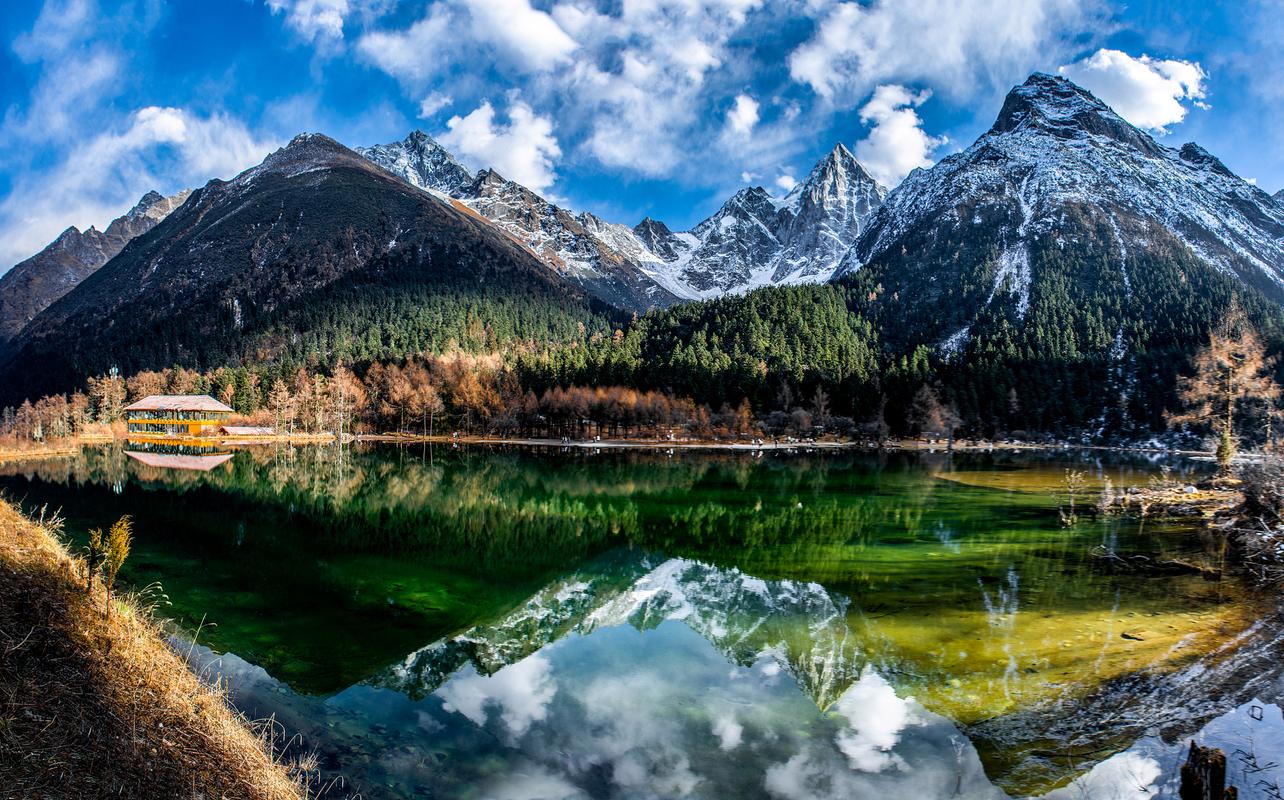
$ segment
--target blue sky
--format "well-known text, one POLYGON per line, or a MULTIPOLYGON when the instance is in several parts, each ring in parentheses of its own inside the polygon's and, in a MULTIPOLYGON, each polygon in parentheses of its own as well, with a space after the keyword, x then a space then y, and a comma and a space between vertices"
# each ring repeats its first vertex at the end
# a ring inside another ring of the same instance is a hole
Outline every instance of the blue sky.
POLYGON ((1284 187, 1284 0, 1231 3, 1040 0, 417 0, 8 0, 0 25, 0 100, 0 272, 39 249, 67 226, 103 225, 152 188, 168 193, 234 175, 302 131, 322 131, 351 146, 388 142, 420 127, 445 143, 470 167, 490 166, 572 208, 630 224, 649 214, 681 230, 712 212, 728 194, 749 183, 782 193, 837 142, 844 142, 886 184, 969 144, 992 123, 1007 90, 1033 71, 1062 72, 1087 86, 1170 146, 1195 140, 1271 193, 1284 187))

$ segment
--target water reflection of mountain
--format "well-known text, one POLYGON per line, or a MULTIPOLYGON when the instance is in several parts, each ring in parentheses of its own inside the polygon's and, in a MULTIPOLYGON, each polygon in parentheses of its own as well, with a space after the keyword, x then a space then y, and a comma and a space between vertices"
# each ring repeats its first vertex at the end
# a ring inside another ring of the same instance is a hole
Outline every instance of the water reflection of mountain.
MULTIPOLYGON (((1252 696, 1273 696, 1282 671, 1277 617, 1242 632, 1226 630, 1219 636, 1202 636, 1196 624, 1173 635, 1183 644, 1166 652, 1066 678, 1037 670, 1006 645, 1010 662, 960 684, 958 675, 907 647, 898 630, 817 583, 792 580, 764 580, 738 570, 680 558, 666 558, 638 551, 619 551, 556 581, 502 617, 427 646, 367 681, 420 700, 432 694, 464 670, 493 676, 564 639, 624 625, 643 631, 678 620, 712 645, 731 664, 745 668, 768 661, 787 673, 821 712, 835 707, 870 672, 888 679, 900 695, 914 695, 929 711, 978 720, 962 727, 977 746, 990 778, 1010 792, 1043 792, 1080 773, 1154 729, 1177 739, 1252 696), (1021 703, 995 703, 993 698, 969 695, 977 686, 997 683, 1008 697, 1026 695, 1021 703), (1035 683, 1044 691, 1026 692, 1035 683)), ((1013 640, 1023 634, 1017 629, 1019 581, 1014 572, 995 593, 979 587, 973 599, 977 636, 997 629, 1013 640)), ((1097 653, 1100 668, 1111 642, 1104 642, 1097 653)))

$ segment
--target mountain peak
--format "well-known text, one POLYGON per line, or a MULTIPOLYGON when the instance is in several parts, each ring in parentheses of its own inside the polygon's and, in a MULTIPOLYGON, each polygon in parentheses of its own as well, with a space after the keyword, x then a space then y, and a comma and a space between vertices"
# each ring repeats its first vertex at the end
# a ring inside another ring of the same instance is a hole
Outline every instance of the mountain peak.
POLYGON ((304 132, 294 136, 286 146, 286 150, 308 147, 342 147, 339 143, 324 134, 308 132, 304 132))
POLYGON ((1215 156, 1201 146, 1192 141, 1183 145, 1179 152, 1180 158, 1191 165, 1212 170, 1229 177, 1235 177, 1233 173, 1215 156))
POLYGON ((826 156, 814 166, 806 179, 794 187, 788 195, 789 199, 795 201, 805 193, 813 192, 820 186, 822 191, 848 191, 848 184, 872 187, 880 200, 886 191, 868 172, 845 145, 839 142, 826 156), (843 176, 843 180, 838 180, 839 175, 843 176), (841 182, 841 187, 834 186, 841 182))
POLYGON ((418 188, 442 193, 454 197, 459 197, 473 181, 473 176, 455 157, 430 135, 417 129, 410 132, 403 141, 363 148, 357 148, 356 153, 418 188))
POLYGON ((850 162, 859 164, 853 153, 841 142, 838 142, 819 164, 830 163, 845 163, 850 162))
POLYGON ((511 183, 492 168, 484 168, 475 175, 469 194, 479 196, 489 191, 494 191, 511 183))
POLYGON ((1162 149, 1153 139, 1127 122, 1108 106, 1089 92, 1066 78, 1043 73, 1034 73, 1026 81, 1009 92, 990 134, 1000 134, 1032 129, 1063 139, 1079 138, 1085 135, 1103 136, 1136 148, 1150 155, 1158 155, 1162 149))
POLYGON ((268 155, 258 169, 286 166, 293 167, 309 162, 319 166, 328 164, 348 153, 348 149, 338 142, 320 133, 301 133, 293 138, 286 146, 268 155))

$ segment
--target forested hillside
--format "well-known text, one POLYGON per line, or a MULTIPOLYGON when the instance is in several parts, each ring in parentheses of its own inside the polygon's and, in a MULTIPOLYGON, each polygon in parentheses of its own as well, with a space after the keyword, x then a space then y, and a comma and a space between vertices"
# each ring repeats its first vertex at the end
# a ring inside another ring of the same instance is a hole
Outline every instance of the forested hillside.
POLYGON ((543 343, 580 340, 608 330, 608 309, 557 275, 490 225, 402 182, 324 136, 300 137, 232 182, 214 181, 194 194, 190 201, 35 319, 0 357, 0 392, 7 403, 78 386, 88 377, 115 368, 124 374, 175 364, 202 369, 226 365, 267 363, 332 364, 340 360, 386 358, 419 351, 439 352, 455 346, 482 351, 531 340, 543 343))

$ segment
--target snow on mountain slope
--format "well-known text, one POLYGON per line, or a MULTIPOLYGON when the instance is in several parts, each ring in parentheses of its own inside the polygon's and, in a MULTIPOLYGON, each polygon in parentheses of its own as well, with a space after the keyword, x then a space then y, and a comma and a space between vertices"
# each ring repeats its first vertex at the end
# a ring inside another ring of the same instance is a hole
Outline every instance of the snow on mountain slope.
POLYGON ((839 144, 783 199, 774 198, 759 186, 738 191, 716 213, 685 234, 675 234, 662 224, 647 218, 633 232, 667 263, 673 280, 689 288, 690 297, 707 298, 776 284, 820 282, 827 281, 860 234, 868 217, 881 205, 886 190, 875 182, 844 146, 839 144))
POLYGON ((861 231, 865 221, 886 194, 842 145, 837 145, 785 199, 773 198, 760 187, 742 189, 691 232, 674 233, 661 222, 647 218, 632 229, 586 213, 575 214, 486 169, 474 177, 428 135, 415 131, 403 141, 358 150, 362 155, 413 185, 459 201, 499 226, 555 269, 577 281, 606 301, 638 310, 781 283, 820 282, 827 280, 861 231))
POLYGON ((473 183, 473 175, 443 147, 431 137, 421 131, 412 131, 402 142, 355 149, 361 155, 418 188, 437 191, 455 197, 473 183))
POLYGON ((579 284, 600 299, 617 306, 638 311, 667 306, 680 299, 662 280, 653 279, 646 265, 662 263, 625 226, 608 223, 588 213, 576 215, 543 198, 539 194, 486 168, 473 177, 453 156, 427 135, 417 130, 402 141, 358 150, 363 156, 416 187, 463 205, 499 228, 555 271, 579 284))
POLYGON ((612 226, 587 213, 576 216, 516 182, 505 179, 492 170, 482 170, 460 196, 461 201, 511 236, 559 273, 581 285, 592 294, 618 307, 640 311, 671 305, 680 298, 652 278, 641 264, 656 261, 624 226, 612 226))
POLYGON ((968 148, 945 159, 930 169, 916 170, 888 197, 838 271, 844 275, 904 245, 908 234, 936 226, 956 228, 1005 219, 998 237, 1003 243, 994 282, 1028 298, 1028 250, 1032 239, 1059 229, 1068 209, 1077 209, 1110 230, 1118 251, 1150 245, 1152 225, 1170 233, 1210 266, 1234 274, 1278 299, 1284 299, 1284 209, 1264 192, 1233 174, 1218 160, 1196 144, 1170 149, 1126 122, 1097 98, 1064 78, 1037 74, 1010 92, 994 126, 968 148))

